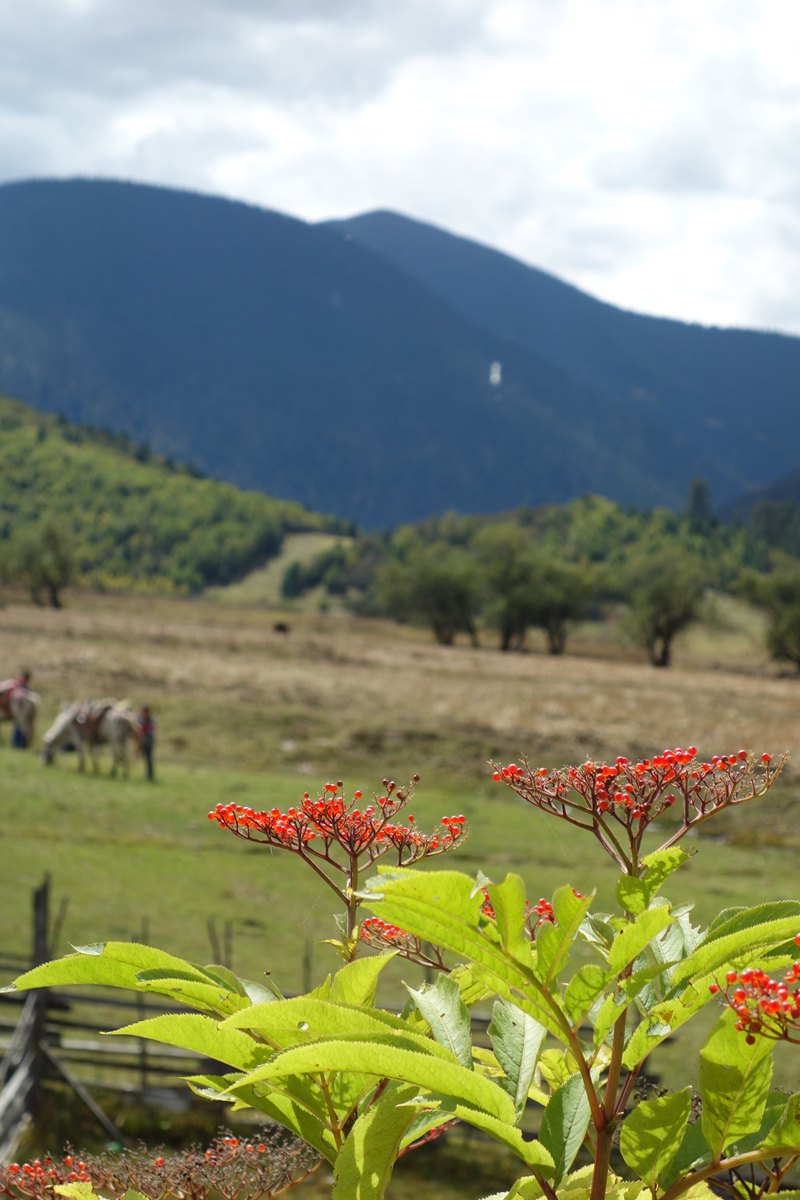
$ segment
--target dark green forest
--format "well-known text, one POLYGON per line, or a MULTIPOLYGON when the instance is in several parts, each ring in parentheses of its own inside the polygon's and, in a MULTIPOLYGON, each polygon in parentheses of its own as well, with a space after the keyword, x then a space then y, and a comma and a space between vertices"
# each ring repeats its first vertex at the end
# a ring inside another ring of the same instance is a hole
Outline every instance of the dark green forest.
POLYGON ((209 585, 229 583, 279 553, 286 532, 309 530, 345 530, 344 523, 308 512, 302 506, 206 479, 190 468, 151 454, 146 444, 134 445, 126 436, 78 427, 59 418, 38 414, 17 401, 0 398, 0 564, 6 577, 25 583, 37 599, 53 599, 52 587, 72 582, 100 589, 140 589, 194 593, 209 585))

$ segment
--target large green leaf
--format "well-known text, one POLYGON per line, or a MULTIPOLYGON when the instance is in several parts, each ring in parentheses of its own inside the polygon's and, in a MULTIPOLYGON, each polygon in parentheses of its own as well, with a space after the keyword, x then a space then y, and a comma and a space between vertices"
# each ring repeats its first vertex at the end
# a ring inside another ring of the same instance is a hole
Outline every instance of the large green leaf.
POLYGON ((548 1176, 553 1174, 553 1161, 548 1151, 539 1140, 526 1140, 519 1128, 500 1119, 486 1112, 455 1101, 440 1098, 442 1111, 485 1132, 507 1147, 527 1165, 536 1168, 543 1174, 548 1176))
MULTIPOLYGON (((253 1070, 242 1082, 248 1086, 298 1074, 328 1074, 335 1071, 353 1071, 403 1081, 432 1092, 440 1093, 464 1104, 484 1111, 502 1122, 513 1123, 515 1116, 513 1103, 501 1087, 474 1071, 468 1070, 455 1061, 442 1058, 429 1051, 437 1044, 428 1042, 428 1052, 408 1048, 402 1041, 399 1045, 392 1034, 366 1041, 356 1038, 325 1041, 291 1048, 277 1055, 269 1062, 253 1070)), ((232 1090, 237 1090, 241 1085, 237 1083, 232 1090)))
POLYGON ((720 1157, 727 1147, 738 1138, 757 1130, 762 1119, 772 1077, 772 1059, 773 1043, 763 1038, 757 1038, 749 1045, 743 1033, 735 1029, 736 1016, 728 1009, 716 1025, 701 1052, 699 1080, 702 1103, 702 1129, 714 1160, 720 1157))
POLYGON ((346 1138, 334 1165, 334 1185, 331 1200, 382 1200, 406 1132, 414 1120, 416 1109, 410 1102, 414 1097, 416 1089, 407 1087, 391 1087, 375 1104, 357 1118, 346 1138))
POLYGON ((518 1007, 501 998, 494 1003, 488 1032, 494 1052, 505 1074, 505 1078, 499 1081, 513 1100, 518 1118, 524 1110, 540 1050, 546 1034, 546 1029, 518 1007))
POLYGON ((627 1165, 654 1191, 659 1178, 675 1157, 680 1147, 691 1111, 691 1089, 687 1087, 682 1091, 639 1103, 627 1116, 621 1129, 620 1152, 627 1165))
POLYGON ((299 996, 265 1005, 256 1005, 227 1019, 222 1026, 256 1031, 281 1049, 326 1038, 355 1037, 366 1039, 394 1035, 412 1048, 450 1060, 450 1051, 413 1027, 406 1019, 378 1009, 365 1009, 307 996, 299 996))
POLYGON ((458 982, 445 975, 440 975, 434 983, 417 990, 405 985, 418 1010, 427 1023, 436 1042, 447 1048, 461 1065, 471 1070, 473 1065, 470 1015, 462 1000, 458 982))
POLYGON ((608 965, 611 971, 620 973, 638 956, 657 934, 673 920, 669 906, 661 904, 637 915, 632 922, 627 922, 615 937, 609 950, 608 965))
POLYGON ((187 1013, 161 1015, 139 1021, 114 1031, 118 1035, 140 1037, 183 1048, 244 1071, 250 1070, 268 1060, 273 1052, 266 1046, 259 1043, 242 1031, 221 1025, 210 1017, 198 1014, 187 1013))
POLYGON ((248 998, 240 992, 231 990, 222 984, 198 979, 192 974, 188 972, 183 973, 149 970, 138 973, 137 990, 160 995, 192 1008, 223 1017, 230 1015, 250 1005, 248 998))
POLYGON ((540 1140, 552 1156, 555 1166, 555 1184, 559 1183, 571 1166, 585 1138, 591 1114, 590 1105, 581 1076, 576 1074, 566 1080, 552 1095, 543 1114, 540 1131, 540 1140))
POLYGON ((590 963, 581 967, 569 982, 563 997, 563 1004, 574 1029, 578 1029, 588 1014, 595 1005, 607 986, 614 978, 613 974, 596 964, 590 963))
POLYGON ((371 1006, 374 1002, 377 983, 381 971, 396 955, 396 951, 387 954, 375 955, 357 959, 343 966, 334 976, 328 997, 331 1001, 358 1006, 371 1006))
POLYGON ((714 999, 709 987, 715 976, 710 975, 693 981, 677 996, 673 996, 653 1006, 633 1032, 623 1054, 623 1065, 629 1070, 640 1065, 657 1045, 714 999))
POLYGON ((536 940, 537 962, 537 972, 540 978, 548 984, 554 980, 566 966, 580 926, 591 904, 593 896, 578 896, 570 886, 563 886, 556 891, 553 897, 554 923, 544 922, 538 931, 536 940))
POLYGON ((531 957, 531 944, 525 927, 526 894, 522 879, 516 875, 508 875, 501 885, 488 885, 489 898, 495 913, 496 925, 502 947, 512 957, 527 963, 531 957))
POLYGON ((137 943, 108 942, 78 948, 76 953, 38 966, 25 973, 15 981, 13 988, 19 990, 38 987, 93 984, 137 989, 139 971, 158 970, 187 973, 200 982, 211 982, 210 977, 199 967, 159 950, 137 943))
POLYGON ((800 900, 786 899, 765 902, 755 906, 736 906, 723 910, 711 923, 705 940, 709 942, 765 922, 787 916, 796 919, 800 916, 800 900))
POLYGON ((794 1153, 800 1153, 800 1093, 796 1093, 788 1099, 776 1122, 765 1136, 761 1146, 772 1152, 781 1149, 785 1154, 787 1146, 794 1153))

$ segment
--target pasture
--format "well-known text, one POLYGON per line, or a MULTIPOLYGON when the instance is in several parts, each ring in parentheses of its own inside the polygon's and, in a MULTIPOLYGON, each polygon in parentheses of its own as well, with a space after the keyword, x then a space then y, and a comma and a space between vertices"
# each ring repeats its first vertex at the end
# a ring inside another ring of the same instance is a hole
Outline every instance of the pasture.
MULTIPOLYGON (((255 978, 267 970, 286 991, 302 988, 308 944, 333 935, 330 900, 322 884, 291 857, 244 845, 209 822, 205 813, 219 801, 237 800, 259 808, 288 804, 332 778, 370 794, 384 777, 422 776, 412 808, 423 828, 446 814, 464 812, 473 827, 467 844, 446 861, 453 868, 521 873, 534 900, 566 881, 609 901, 614 878, 596 845, 527 808, 489 778, 487 760, 520 757, 546 765, 626 754, 631 757, 694 742, 704 755, 747 747, 795 756, 771 797, 705 827, 701 858, 679 874, 668 891, 676 900, 695 900, 702 921, 724 906, 797 892, 800 679, 781 675, 767 662, 747 613, 732 607, 719 638, 701 630, 677 647, 675 667, 657 672, 607 631, 581 630, 560 660, 536 651, 502 655, 491 646, 440 648, 422 631, 336 614, 290 613, 290 633, 275 633, 275 611, 195 601, 119 596, 73 596, 61 612, 12 603, 0 611, 0 676, 28 666, 43 700, 34 753, 11 751, 6 724, 0 754, 4 839, 0 899, 5 919, 0 949, 27 953, 29 891, 49 871, 56 904, 64 899, 57 952, 74 943, 142 937, 179 955, 210 962, 212 934, 221 942, 228 928, 234 969, 255 978), (130 780, 110 779, 107 753, 98 776, 78 774, 74 754, 45 769, 37 756, 42 736, 62 700, 102 696, 150 704, 158 722, 155 785, 145 783, 141 761, 134 759, 130 780)), ((331 950, 318 944, 313 950, 315 978, 336 964, 331 950)), ((383 1000, 400 999, 404 965, 387 978, 383 1000)), ((681 1068, 665 1061, 665 1075, 681 1068)))

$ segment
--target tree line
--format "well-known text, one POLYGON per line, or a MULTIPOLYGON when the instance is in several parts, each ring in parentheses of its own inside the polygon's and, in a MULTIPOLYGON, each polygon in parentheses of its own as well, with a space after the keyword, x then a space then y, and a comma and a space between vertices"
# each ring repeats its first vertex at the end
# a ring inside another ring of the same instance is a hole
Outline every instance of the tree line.
POLYGON ((692 484, 684 512, 630 510, 602 497, 587 496, 565 505, 519 510, 493 518, 450 514, 380 534, 365 534, 331 548, 307 564, 292 563, 284 575, 283 594, 288 600, 316 587, 343 599, 354 611, 426 625, 440 644, 451 645, 460 634, 474 642, 489 631, 502 651, 523 648, 529 629, 541 630, 550 654, 562 654, 576 621, 619 611, 624 631, 644 648, 653 666, 669 666, 676 636, 701 616, 710 590, 740 595, 767 612, 769 648, 774 657, 800 666, 800 561, 754 532, 754 523, 727 524, 714 517, 706 483, 699 479, 692 484))

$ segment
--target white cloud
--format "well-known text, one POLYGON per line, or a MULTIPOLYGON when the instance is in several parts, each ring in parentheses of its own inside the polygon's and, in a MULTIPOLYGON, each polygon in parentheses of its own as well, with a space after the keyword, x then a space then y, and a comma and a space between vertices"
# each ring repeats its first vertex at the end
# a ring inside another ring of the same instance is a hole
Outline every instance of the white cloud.
POLYGON ((658 0, 367 0, 30 0, 24 5, 6 5, 0 19, 0 171, 3 178, 79 174, 111 175, 219 192, 316 220, 382 206, 395 208, 499 247, 623 306, 713 323, 777 327, 800 332, 800 306, 793 283, 800 269, 800 87, 795 63, 800 8, 794 0, 658 0))

